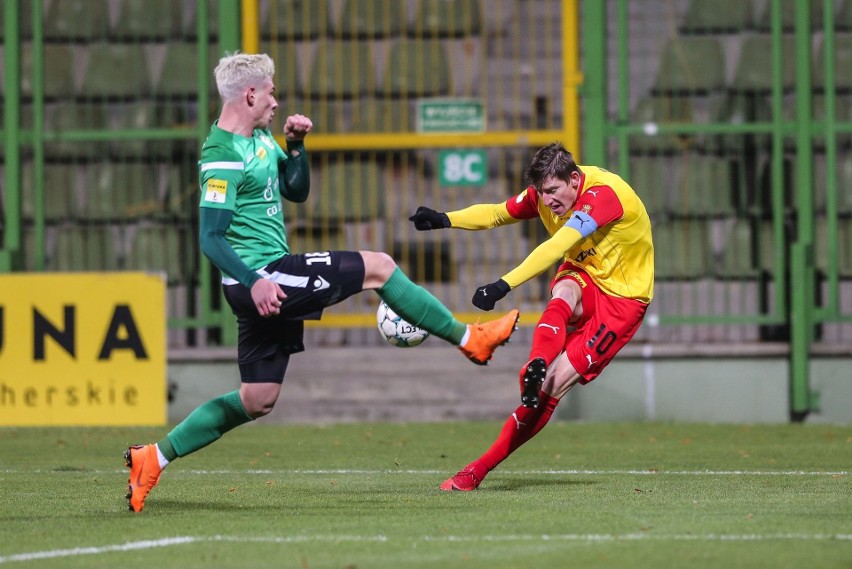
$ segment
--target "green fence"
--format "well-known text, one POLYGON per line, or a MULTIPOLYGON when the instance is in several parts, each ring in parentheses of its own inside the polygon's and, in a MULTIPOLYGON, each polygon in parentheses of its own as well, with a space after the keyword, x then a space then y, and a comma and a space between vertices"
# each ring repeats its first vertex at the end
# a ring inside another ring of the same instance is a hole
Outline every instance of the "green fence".
MULTIPOLYGON (((637 189, 653 218, 657 263, 657 296, 635 343, 719 346, 783 343, 791 346, 793 415, 806 413, 812 403, 807 385, 807 361, 814 347, 852 343, 852 0, 655 1, 497 0, 208 0, 4 0, 2 11, 2 165, 0 271, 153 270, 165 272, 169 283, 170 347, 233 344, 233 321, 218 292, 218 275, 197 252, 197 152, 219 107, 211 70, 225 50, 267 51, 275 58, 281 117, 297 111, 311 116, 317 126, 307 141, 314 182, 310 201, 285 208, 291 243, 297 251, 335 248, 384 250, 464 318, 476 318, 468 301, 475 286, 494 280, 520 261, 546 234, 535 224, 519 224, 494 232, 415 232, 406 218, 419 204, 449 210, 480 201, 501 201, 523 189, 522 170, 537 147, 560 139, 585 162, 618 171, 637 189)), ((328 342, 367 343, 379 341, 372 328, 375 297, 360 294, 329 313, 322 325, 344 331, 318 330, 328 342)), ((532 324, 547 298, 548 274, 514 291, 509 299, 532 324)))
POLYGON ((809 354, 817 340, 849 346, 852 290, 852 223, 850 78, 852 74, 852 3, 829 0, 726 3, 702 0, 683 4, 622 1, 614 3, 585 3, 584 29, 595 31, 587 36, 585 68, 607 70, 594 78, 587 72, 585 128, 588 158, 616 165, 644 197, 654 220, 659 324, 682 324, 681 333, 696 325, 754 324, 747 340, 790 342, 792 416, 805 415, 813 403, 807 384, 809 354))

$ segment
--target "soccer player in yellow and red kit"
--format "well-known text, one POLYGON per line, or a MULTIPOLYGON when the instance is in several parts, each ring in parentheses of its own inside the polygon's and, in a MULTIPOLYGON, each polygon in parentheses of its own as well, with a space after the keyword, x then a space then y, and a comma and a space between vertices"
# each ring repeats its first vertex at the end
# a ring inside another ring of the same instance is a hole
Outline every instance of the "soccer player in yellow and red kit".
POLYGON ((546 425, 560 400, 576 383, 586 384, 595 379, 639 328, 653 295, 654 265, 651 225, 645 207, 633 189, 620 176, 598 167, 577 165, 572 156, 561 144, 555 143, 538 150, 525 172, 530 184, 524 191, 501 204, 477 204, 465 209, 444 213, 420 206, 410 219, 418 230, 453 228, 484 230, 528 219, 540 218, 551 237, 533 250, 521 263, 497 281, 477 288, 471 302, 486 311, 513 289, 561 261, 551 285, 552 297, 536 325, 528 362, 520 369, 521 405, 509 417, 493 445, 483 455, 440 486, 441 490, 474 490, 495 467, 546 425))

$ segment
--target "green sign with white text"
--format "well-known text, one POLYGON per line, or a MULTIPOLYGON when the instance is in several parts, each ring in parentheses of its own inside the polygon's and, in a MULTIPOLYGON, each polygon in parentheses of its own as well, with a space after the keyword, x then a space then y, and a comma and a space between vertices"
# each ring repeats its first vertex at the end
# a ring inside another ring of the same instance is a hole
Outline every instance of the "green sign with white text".
POLYGON ((439 156, 439 181, 441 186, 481 186, 486 184, 488 168, 486 150, 474 150, 464 149, 460 150, 440 151, 439 156))
POLYGON ((480 133, 485 131, 486 125, 485 111, 483 103, 479 100, 471 99, 426 99, 418 101, 417 114, 417 131, 423 133, 480 133))

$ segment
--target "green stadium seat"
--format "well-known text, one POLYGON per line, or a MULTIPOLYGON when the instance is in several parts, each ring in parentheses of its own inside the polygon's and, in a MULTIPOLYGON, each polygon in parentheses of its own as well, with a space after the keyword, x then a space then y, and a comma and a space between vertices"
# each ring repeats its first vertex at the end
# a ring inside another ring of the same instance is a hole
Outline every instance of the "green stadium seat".
MULTIPOLYGON (((75 60, 74 48, 65 44, 47 44, 43 46, 44 63, 43 87, 45 99, 50 100, 73 97, 75 93, 75 85, 73 72, 75 60)), ((23 43, 21 54, 21 96, 25 99, 31 98, 33 94, 34 62, 33 49, 32 43, 23 43)))
MULTIPOLYGON (((158 97, 175 98, 196 98, 199 92, 198 74, 199 56, 199 49, 198 44, 190 42, 171 42, 166 44, 165 54, 162 67, 154 82, 154 92, 158 97)), ((219 61, 219 53, 216 45, 208 46, 208 60, 211 72, 204 74, 208 81, 207 88, 211 96, 219 97, 212 71, 219 61)))
POLYGON ((680 34, 735 34, 750 29, 754 24, 754 14, 752 2, 748 1, 732 2, 728 0, 691 0, 689 4, 680 27, 680 34))
POLYGON ((707 226, 707 222, 692 220, 666 220, 655 223, 652 230, 655 247, 655 277, 662 280, 671 280, 698 279, 710 274, 710 263, 713 255, 709 245, 707 226))
MULTIPOLYGON (((138 100, 134 101, 113 103, 109 105, 110 113, 110 127, 117 130, 130 129, 177 128, 182 126, 180 121, 178 108, 174 105, 152 100, 138 100)), ((123 140, 116 137, 109 142, 109 155, 117 159, 132 158, 156 158, 165 159, 173 157, 177 149, 179 143, 172 140, 123 140)))
POLYGON ((381 169, 374 161, 364 160, 334 160, 311 170, 316 173, 317 182, 307 203, 302 206, 302 217, 322 222, 345 222, 366 221, 385 218, 384 177, 381 169))
MULTIPOLYGON (((56 163, 45 163, 44 168, 44 219, 48 222, 54 222, 76 218, 80 215, 79 173, 80 167, 72 164, 56 163)), ((35 180, 34 163, 28 162, 22 165, 21 173, 22 201, 22 214, 25 220, 35 220, 35 198, 34 194, 35 180)))
POLYGON ((80 95, 86 99, 105 100, 131 100, 146 96, 151 90, 149 67, 143 47, 139 44, 115 44, 100 42, 88 46, 88 61, 84 72, 80 95))
POLYGON ((161 215, 166 211, 162 196, 164 191, 161 185, 158 170, 149 163, 132 162, 126 163, 101 162, 87 165, 87 171, 83 215, 87 220, 108 221, 122 221, 161 215))
POLYGON ((290 102, 301 90, 300 66, 305 64, 299 53, 298 49, 292 42, 278 41, 262 41, 260 47, 260 51, 269 55, 275 63, 275 75, 274 82, 279 98, 290 102))
POLYGON ((262 38, 276 40, 313 39, 327 34, 330 24, 328 2, 324 0, 320 1, 309 2, 302 0, 270 0, 267 12, 260 17, 262 38))
MULTIPOLYGON (((743 41, 732 84, 729 86, 737 93, 747 92, 770 94, 773 85, 772 36, 765 34, 749 36, 743 41)), ((782 89, 789 90, 795 86, 795 55, 794 37, 785 35, 782 39, 782 89)))
POLYGON ((370 42, 362 41, 334 40, 318 44, 311 71, 304 84, 303 92, 305 96, 316 98, 328 98, 349 99, 359 97, 375 91, 376 79, 375 65, 370 42))
MULTIPOLYGON (((835 34, 834 43, 834 85, 836 91, 848 94, 852 91, 852 48, 852 34, 835 34)), ((824 43, 821 43, 814 59, 813 74, 814 86, 821 91, 825 91, 824 43)))
MULTIPOLYGON (((643 97, 638 103, 632 114, 632 122, 648 125, 665 125, 669 123, 683 123, 688 124, 694 122, 693 111, 693 102, 687 97, 678 97, 667 95, 643 97)), ((696 139, 693 135, 659 134, 654 133, 644 136, 635 135, 630 138, 630 150, 631 154, 679 153, 690 148, 696 144, 696 139)))
POLYGON ((698 153, 690 153, 682 156, 682 166, 679 171, 678 181, 674 189, 672 207, 674 215, 707 218, 735 215, 735 209, 732 203, 732 172, 730 158, 698 153))
POLYGON ((188 261, 186 240, 189 232, 172 224, 161 224, 149 225, 146 224, 128 228, 130 243, 125 264, 127 270, 158 272, 166 273, 167 282, 171 284, 183 282, 187 273, 188 261))
MULTIPOLYGON (((761 241, 765 239, 771 239, 771 232, 766 231, 767 227, 771 229, 771 225, 764 222, 759 222, 743 218, 730 218, 710 228, 711 233, 708 237, 713 245, 713 271, 716 276, 728 279, 757 278, 764 265, 771 266, 773 258, 761 259, 761 241), (715 235, 711 234, 715 228, 715 235)), ((764 250, 768 250, 764 244, 764 250)))
POLYGON ((401 40, 392 47, 384 73, 382 88, 380 94, 385 97, 427 97, 449 94, 452 87, 450 66, 446 51, 440 40, 401 40))
POLYGON ((454 37, 478 35, 482 32, 482 17, 480 11, 479 0, 417 0, 413 19, 409 29, 410 36, 418 38, 427 37, 454 37))
POLYGON ((696 94, 709 94, 723 90, 725 83, 725 58, 722 44, 716 38, 699 36, 685 36, 671 38, 661 52, 660 65, 652 91, 655 94, 673 94, 677 95, 696 94))
MULTIPOLYGON (((796 8, 803 0, 781 0, 781 17, 782 31, 790 33, 794 31, 796 18, 796 8)), ((824 22, 824 0, 804 0, 808 2, 809 8, 810 26, 812 30, 822 29, 824 22)), ((765 32, 771 32, 772 2, 766 2, 756 24, 756 28, 760 31, 765 32)))
POLYGON ((381 99, 366 98, 356 101, 352 112, 351 131, 356 133, 377 132, 409 132, 414 130, 415 112, 410 102, 405 100, 381 99))
POLYGON ((649 215, 654 219, 660 218, 669 212, 671 204, 670 194, 676 183, 681 163, 680 158, 676 157, 642 155, 631 157, 629 163, 629 174, 627 181, 640 197, 649 215))
POLYGON ((404 2, 383 0, 345 0, 341 14, 335 23, 333 31, 335 37, 350 39, 375 39, 399 36, 406 29, 406 15, 404 2))
MULTIPOLYGON (((847 152, 837 152, 836 178, 837 192, 836 199, 837 213, 844 217, 852 216, 852 156, 847 152)), ((819 156, 815 161, 815 174, 814 195, 815 209, 820 213, 826 212, 827 206, 828 178, 826 168, 826 161, 824 156, 819 156)))
POLYGON ((852 32, 852 0, 841 0, 841 5, 836 14, 834 22, 835 26, 835 31, 846 32, 852 32))
POLYGON ((48 255, 47 269, 57 271, 111 271, 119 269, 120 252, 116 246, 120 241, 118 228, 98 225, 88 226, 74 226, 57 227, 52 240, 53 244, 51 255, 48 255))
POLYGON ((179 37, 182 33, 183 13, 183 3, 172 0, 117 0, 118 8, 118 16, 110 34, 115 39, 126 41, 142 41, 165 40, 179 37))
POLYGON ((43 13, 43 30, 45 41, 67 41, 86 42, 103 40, 107 36, 109 29, 109 0, 55 0, 47 5, 47 9, 43 13))
MULTIPOLYGON (((47 103, 44 107, 44 116, 43 127, 46 132, 59 132, 74 130, 107 130, 109 126, 106 107, 98 104, 93 105, 81 104, 70 101, 63 101, 55 103, 47 103)), ((106 144, 102 142, 58 141, 51 141, 47 139, 44 143, 45 156, 47 160, 62 159, 79 159, 83 160, 96 158, 102 156, 106 148, 106 144)), ((30 129, 34 127, 34 109, 32 105, 24 105, 21 109, 21 128, 30 129)))

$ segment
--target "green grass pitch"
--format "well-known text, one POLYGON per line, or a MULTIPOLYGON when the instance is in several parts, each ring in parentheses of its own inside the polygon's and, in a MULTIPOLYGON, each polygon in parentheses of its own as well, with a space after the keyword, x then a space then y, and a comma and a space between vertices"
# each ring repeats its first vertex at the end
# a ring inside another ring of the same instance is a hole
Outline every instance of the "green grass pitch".
POLYGON ((852 568, 852 429, 848 426, 801 425, 746 426, 679 424, 587 424, 556 421, 491 474, 477 492, 440 493, 437 485, 486 449, 498 432, 500 423, 382 424, 299 426, 250 425, 236 430, 215 444, 168 467, 141 514, 128 513, 124 496, 127 478, 121 455, 128 444, 159 440, 165 429, 0 429, 0 568, 275 568, 599 568, 852 568))

